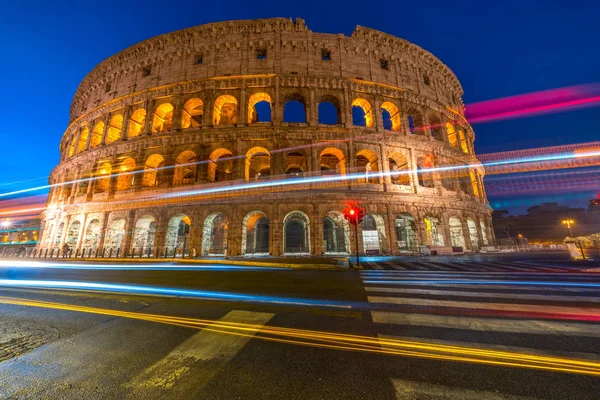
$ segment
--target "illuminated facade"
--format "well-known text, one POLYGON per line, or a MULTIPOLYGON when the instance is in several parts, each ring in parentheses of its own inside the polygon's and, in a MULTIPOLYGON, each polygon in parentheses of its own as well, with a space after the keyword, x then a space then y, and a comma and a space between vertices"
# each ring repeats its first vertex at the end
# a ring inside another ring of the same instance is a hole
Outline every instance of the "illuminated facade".
POLYGON ((368 213, 359 229, 359 250, 366 253, 395 254, 417 250, 422 244, 444 253, 453 245, 473 250, 492 243, 491 213, 482 183, 484 171, 473 152, 474 132, 463 116, 462 89, 455 75, 432 54, 402 39, 359 26, 350 37, 309 31, 302 20, 276 19, 214 23, 170 33, 141 42, 103 61, 84 78, 73 99, 70 122, 60 145, 61 161, 49 177, 53 187, 43 219, 43 236, 38 249, 70 249, 78 254, 104 249, 112 255, 153 254, 243 255, 250 254, 344 254, 354 251, 354 234, 341 215, 348 201, 358 202, 368 213))

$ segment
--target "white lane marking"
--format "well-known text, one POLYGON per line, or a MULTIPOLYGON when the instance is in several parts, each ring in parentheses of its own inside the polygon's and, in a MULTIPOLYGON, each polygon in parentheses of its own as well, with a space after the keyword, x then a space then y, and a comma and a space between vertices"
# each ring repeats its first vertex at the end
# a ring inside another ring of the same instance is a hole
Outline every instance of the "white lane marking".
MULTIPOLYGON (((134 389, 144 390, 155 389, 169 390, 179 385, 192 385, 195 391, 212 378, 250 341, 250 337, 226 334, 210 331, 212 324, 208 326, 185 341, 178 346, 166 356, 136 376, 128 385, 134 389)), ((255 335, 275 314, 233 310, 219 320, 219 322, 240 323, 256 325, 243 333, 251 336, 255 335)))
POLYGON ((529 300, 565 301, 578 302, 586 302, 591 303, 596 302, 600 302, 600 297, 564 296, 529 294, 518 293, 520 294, 506 293, 480 292, 455 291, 451 290, 433 290, 421 289, 399 288, 382 288, 370 286, 366 286, 365 289, 368 292, 393 293, 415 294, 430 295, 456 296, 467 297, 478 297, 514 299, 529 300))
POLYGON ((459 341, 454 341, 435 339, 416 337, 410 337, 391 335, 387 335, 377 334, 380 341, 381 348, 393 350, 398 348, 384 342, 386 339, 413 342, 424 343, 438 345, 462 347, 471 349, 486 350, 515 353, 545 357, 557 357, 590 361, 596 361, 600 360, 599 354, 578 352, 560 351, 542 351, 532 348, 483 343, 459 341), (383 344, 380 340, 384 340, 383 344))
POLYGON ((559 306, 520 304, 500 303, 487 303, 463 301, 441 300, 424 299, 401 297, 368 296, 368 301, 372 303, 377 303, 407 305, 458 308, 479 309, 509 311, 536 312, 555 313, 566 313, 574 315, 600 315, 600 308, 591 307, 587 308, 559 306))
MULTIPOLYGON (((489 289, 516 290, 530 291, 559 292, 585 292, 600 293, 600 289, 596 288, 580 288, 549 286, 551 287, 532 285, 534 286, 508 285, 490 285, 468 284, 442 284, 421 283, 417 284, 410 284, 407 286, 423 286, 439 288, 466 288, 489 289)), ((380 284, 376 282, 372 282, 369 284, 380 284)), ((400 283, 398 286, 402 286, 400 283)))
POLYGON ((434 399, 445 400, 479 400, 483 399, 490 400, 536 400, 535 398, 501 394, 495 392, 466 389, 440 385, 429 383, 395 379, 391 379, 393 385, 395 389, 397 400, 404 400, 434 399))
POLYGON ((426 314, 412 314, 395 312, 371 311, 373 323, 415 326, 459 329, 463 330, 484 331, 518 333, 575 336, 596 337, 600 337, 600 327, 596 324, 587 324, 568 322, 558 322, 539 320, 522 320, 453 316, 426 314))

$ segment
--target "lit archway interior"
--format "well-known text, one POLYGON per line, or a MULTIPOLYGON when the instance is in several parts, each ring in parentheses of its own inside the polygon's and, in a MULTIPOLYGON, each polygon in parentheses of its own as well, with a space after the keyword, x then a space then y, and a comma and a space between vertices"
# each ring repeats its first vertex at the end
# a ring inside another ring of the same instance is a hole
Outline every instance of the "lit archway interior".
POLYGON ((229 225, 229 220, 228 216, 221 212, 215 212, 206 217, 203 228, 202 243, 202 254, 210 256, 222 256, 227 254, 227 249, 229 225))
POLYGON ((300 211, 292 211, 285 216, 283 223, 284 254, 309 254, 310 252, 309 219, 307 215, 300 211))
POLYGON ((331 211, 324 217, 323 224, 323 246, 325 254, 347 254, 351 251, 350 240, 350 231, 349 224, 341 213, 337 211, 331 211))
POLYGON ((269 220, 265 213, 261 211, 253 211, 244 216, 242 227, 242 254, 265 255, 269 253, 270 228, 269 224, 269 220))

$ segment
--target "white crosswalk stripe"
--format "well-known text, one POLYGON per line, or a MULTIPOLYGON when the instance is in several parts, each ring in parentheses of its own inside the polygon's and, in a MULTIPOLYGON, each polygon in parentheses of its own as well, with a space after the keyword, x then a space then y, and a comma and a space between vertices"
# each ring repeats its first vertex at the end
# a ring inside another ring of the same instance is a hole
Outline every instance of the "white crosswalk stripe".
POLYGON ((472 390, 446 386, 440 385, 433 385, 424 383, 398 379, 391 380, 395 390, 397 399, 400 400, 439 399, 450 400, 480 400, 484 399, 489 400, 536 400, 533 398, 501 394, 496 392, 472 390))
POLYGON ((563 266, 536 262, 518 261, 477 261, 468 259, 454 260, 443 259, 437 260, 417 258, 400 261, 397 259, 389 259, 378 261, 371 261, 362 263, 367 269, 384 270, 432 271, 454 271, 477 272, 531 272, 535 271, 540 272, 573 272, 573 270, 563 266))

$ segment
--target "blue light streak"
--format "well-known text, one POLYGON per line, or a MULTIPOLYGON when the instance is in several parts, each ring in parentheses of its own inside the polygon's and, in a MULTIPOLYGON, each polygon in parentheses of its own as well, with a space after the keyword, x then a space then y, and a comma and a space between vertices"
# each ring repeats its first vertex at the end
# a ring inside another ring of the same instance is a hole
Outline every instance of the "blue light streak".
POLYGON ((111 270, 134 271, 198 271, 202 270, 221 271, 237 271, 235 270, 248 271, 283 270, 292 270, 291 268, 283 266, 279 267, 247 266, 243 266, 223 264, 215 264, 193 265, 186 266, 179 264, 171 263, 149 264, 140 264, 136 263, 128 264, 104 264, 72 263, 61 263, 37 261, 0 261, 0 269, 58 269, 81 270, 111 270))

